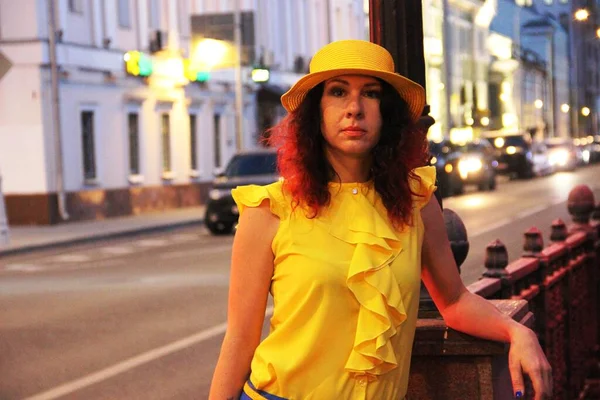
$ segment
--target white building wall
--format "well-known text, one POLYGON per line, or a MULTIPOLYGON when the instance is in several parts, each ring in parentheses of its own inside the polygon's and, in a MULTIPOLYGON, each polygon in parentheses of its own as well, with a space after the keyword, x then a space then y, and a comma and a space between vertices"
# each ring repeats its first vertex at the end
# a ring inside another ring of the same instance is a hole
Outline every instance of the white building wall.
POLYGON ((45 152, 45 133, 42 112, 43 94, 40 89, 42 78, 39 67, 44 49, 41 43, 35 41, 39 34, 36 21, 40 18, 37 0, 26 0, 18 2, 7 0, 0 0, 0 51, 12 62, 12 67, 0 81, 0 173, 2 177, 4 193, 30 194, 45 190, 48 185, 46 178, 46 170, 48 166, 48 158, 45 152))
MULTIPOLYGON (((58 37, 57 60, 61 67, 60 104, 65 191, 124 188, 133 185, 150 186, 210 181, 216 164, 214 129, 214 114, 221 114, 220 160, 222 166, 236 151, 233 71, 216 73, 206 89, 194 84, 164 92, 149 86, 140 79, 125 76, 123 54, 130 50, 148 51, 150 37, 156 29, 168 32, 170 47, 188 53, 190 44, 190 13, 231 11, 236 3, 225 0, 129 0, 129 25, 120 27, 118 16, 118 0, 104 1, 82 0, 82 13, 69 12, 67 0, 58 0, 56 9, 58 37), (83 110, 94 110, 95 155, 97 176, 94 181, 84 180, 82 147, 81 114, 83 110), (129 173, 129 154, 127 112, 139 111, 140 176, 132 178, 129 173), (162 150, 160 115, 164 110, 171 114, 171 143, 172 175, 166 180, 162 170, 162 150), (190 133, 188 116, 190 112, 197 114, 197 171, 190 171, 190 133), (151 15, 158 11, 158 26, 153 26, 151 15), (229 82, 228 89, 219 82, 229 82)), ((6 194, 50 193, 56 191, 56 170, 49 69, 41 66, 49 63, 47 46, 41 42, 10 44, 12 40, 47 39, 47 0, 0 0, 0 50, 12 60, 14 66, 0 82, 0 169, 3 175, 3 189, 6 194)), ((273 68, 273 83, 286 87, 302 76, 292 72, 295 58, 302 55, 307 63, 314 52, 330 40, 351 38, 366 39, 361 0, 302 0, 241 0, 242 9, 255 11, 257 49, 265 49, 266 60, 273 68), (339 13, 337 19, 327 15, 327 10, 339 13)), ((244 147, 255 146, 256 130, 254 89, 244 94, 244 147)), ((245 82, 249 84, 249 69, 244 69, 245 82)))

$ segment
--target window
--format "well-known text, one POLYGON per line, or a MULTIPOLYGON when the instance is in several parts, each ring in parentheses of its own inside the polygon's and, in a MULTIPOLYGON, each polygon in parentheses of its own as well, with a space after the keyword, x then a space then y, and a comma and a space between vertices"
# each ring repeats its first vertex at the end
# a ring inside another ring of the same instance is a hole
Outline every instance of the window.
POLYGON ((215 167, 221 167, 221 145, 220 124, 221 114, 214 114, 213 118, 214 140, 213 138, 214 146, 214 159, 215 167))
POLYGON ((170 118, 169 114, 165 113, 161 115, 161 127, 162 149, 163 172, 171 172, 171 150, 170 146, 171 142, 170 135, 170 118))
POLYGON ((129 0, 117 0, 118 2, 118 16, 119 26, 123 28, 130 28, 131 26, 130 15, 130 7, 129 0))
POLYGON ((137 175, 140 173, 139 150, 139 117, 138 113, 128 113, 128 130, 129 152, 129 170, 131 175, 137 175))
POLYGON ((79 13, 79 14, 83 13, 83 0, 69 0, 68 3, 68 7, 70 12, 75 13, 79 13))
POLYGON ((81 114, 82 149, 83 159, 83 164, 84 180, 92 180, 96 178, 95 146, 94 137, 94 111, 83 111, 81 114))
POLYGON ((151 30, 155 30, 159 29, 159 0, 148 0, 148 5, 147 9, 148 15, 148 26, 151 30))
POLYGON ((197 117, 194 113, 189 115, 190 129, 190 166, 192 170, 198 170, 197 157, 197 117))

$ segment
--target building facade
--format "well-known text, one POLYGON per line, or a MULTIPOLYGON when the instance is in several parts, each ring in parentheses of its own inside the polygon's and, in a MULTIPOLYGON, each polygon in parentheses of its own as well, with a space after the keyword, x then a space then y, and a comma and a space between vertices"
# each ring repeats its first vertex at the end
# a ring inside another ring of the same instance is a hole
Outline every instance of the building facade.
POLYGON ((519 131, 528 132, 539 138, 557 136, 565 137, 570 135, 571 120, 568 108, 570 101, 569 52, 568 35, 560 23, 550 15, 540 13, 536 7, 519 5, 513 0, 498 0, 498 13, 491 25, 492 34, 488 40, 489 48, 493 55, 491 66, 490 84, 491 128, 497 130, 519 131))
POLYGON ((202 204, 215 168, 222 167, 237 150, 256 147, 265 128, 276 122, 284 113, 278 105, 279 95, 306 71, 310 57, 319 47, 333 40, 348 38, 366 39, 363 0, 90 0, 0 0, 0 66, 10 66, 0 81, 0 166, 8 216, 10 224, 51 224, 67 220, 97 219, 202 204), (241 22, 240 59, 231 43, 220 39, 235 35, 234 12, 239 10, 241 22), (257 64, 270 70, 269 82, 255 83, 249 75, 257 64))
POLYGON ((490 24, 496 12, 496 0, 423 0, 425 53, 427 73, 427 93, 432 115, 437 123, 430 129, 429 138, 435 141, 447 136, 456 141, 470 140, 486 127, 489 121, 488 88, 490 54, 487 45, 490 24))
POLYGON ((517 0, 526 6, 534 8, 538 13, 552 15, 562 26, 568 35, 570 88, 571 92, 569 104, 569 111, 571 122, 571 133, 575 138, 590 135, 597 135, 600 131, 599 127, 600 79, 600 33, 597 29, 600 25, 600 0, 517 0))

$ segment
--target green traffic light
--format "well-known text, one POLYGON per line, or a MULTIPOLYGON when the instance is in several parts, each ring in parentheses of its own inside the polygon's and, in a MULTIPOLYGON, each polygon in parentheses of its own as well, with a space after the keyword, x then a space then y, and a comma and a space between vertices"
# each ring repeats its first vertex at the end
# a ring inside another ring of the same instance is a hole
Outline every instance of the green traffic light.
POLYGON ((140 69, 139 75, 142 76, 146 77, 151 75, 153 71, 153 69, 152 60, 148 56, 144 54, 140 54, 140 57, 138 61, 139 71, 140 69))

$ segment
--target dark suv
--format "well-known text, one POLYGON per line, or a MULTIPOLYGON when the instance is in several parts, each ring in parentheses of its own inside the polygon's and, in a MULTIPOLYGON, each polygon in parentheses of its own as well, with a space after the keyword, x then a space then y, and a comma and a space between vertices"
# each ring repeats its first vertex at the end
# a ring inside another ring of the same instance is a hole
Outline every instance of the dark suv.
POLYGON ((456 150, 455 146, 448 140, 445 139, 441 141, 429 141, 430 164, 436 167, 437 185, 441 198, 463 193, 464 189, 464 184, 459 175, 458 167, 458 163, 460 156, 460 152, 456 150))
POLYGON ((275 182, 279 178, 276 167, 276 150, 266 149, 237 153, 230 161, 224 171, 216 177, 209 192, 209 199, 207 203, 205 218, 205 225, 212 234, 226 234, 231 233, 239 217, 238 209, 231 195, 231 190, 236 187, 250 184, 265 185, 275 182))
POLYGON ((526 178, 530 178, 534 176, 534 167, 533 156, 531 147, 532 143, 529 133, 520 133, 510 134, 494 132, 487 132, 482 135, 496 150, 496 158, 498 162, 496 173, 506 175, 511 177, 515 176, 522 179, 526 178))

